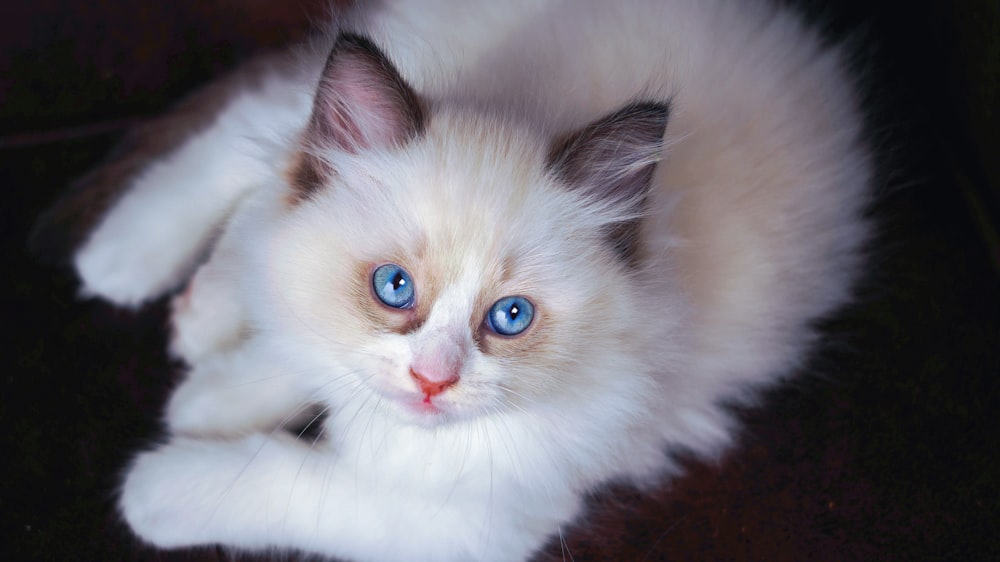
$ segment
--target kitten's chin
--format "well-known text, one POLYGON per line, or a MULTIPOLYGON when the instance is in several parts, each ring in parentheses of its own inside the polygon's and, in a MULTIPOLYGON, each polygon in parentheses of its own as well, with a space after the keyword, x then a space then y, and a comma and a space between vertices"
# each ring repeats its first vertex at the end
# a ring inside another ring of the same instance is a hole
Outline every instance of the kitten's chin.
POLYGON ((393 407, 392 409, 402 423, 427 428, 435 428, 463 421, 468 416, 464 416, 454 406, 443 401, 428 400, 421 398, 406 397, 408 398, 397 398, 392 400, 393 407))

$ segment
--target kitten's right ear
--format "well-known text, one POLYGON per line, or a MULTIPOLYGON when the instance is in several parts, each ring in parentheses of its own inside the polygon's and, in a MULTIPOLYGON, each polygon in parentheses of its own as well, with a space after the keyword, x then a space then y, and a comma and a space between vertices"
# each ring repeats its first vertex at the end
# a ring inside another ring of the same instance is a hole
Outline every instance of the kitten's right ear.
POLYGON ((637 102, 626 106, 556 141, 548 154, 548 168, 571 188, 584 191, 596 198, 624 203, 642 198, 648 189, 655 165, 660 159, 663 148, 663 137, 669 114, 669 103, 637 102))
POLYGON ((292 183, 299 195, 305 195, 316 189, 331 172, 317 157, 309 155, 311 150, 329 148, 354 153, 369 149, 403 144, 423 132, 425 122, 423 108, 416 94, 381 50, 364 37, 343 33, 335 43, 328 58, 320 80, 314 102, 312 114, 303 137, 303 151, 291 175, 292 183))
POLYGON ((620 210, 627 219, 611 227, 608 235, 609 241, 618 254, 630 263, 634 261, 637 249, 639 219, 652 181, 654 170, 663 153, 663 137, 669 114, 669 102, 635 102, 577 131, 557 140, 551 148, 548 157, 548 169, 571 189, 585 193, 596 201, 600 201, 620 210))

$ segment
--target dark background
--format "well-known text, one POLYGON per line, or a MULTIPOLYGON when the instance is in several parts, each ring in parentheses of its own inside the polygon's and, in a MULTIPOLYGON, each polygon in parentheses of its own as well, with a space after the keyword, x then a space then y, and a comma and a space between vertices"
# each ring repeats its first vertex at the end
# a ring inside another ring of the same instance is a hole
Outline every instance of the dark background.
MULTIPOLYGON (((880 231, 858 302, 826 324, 827 343, 795 381, 769 394, 762 408, 742 413, 747 423, 743 445, 715 464, 690 463, 690 474, 649 497, 614 488, 595 495, 592 518, 566 537, 575 560, 1000 560, 1000 422, 1000 244, 996 235, 1000 197, 1000 6, 994 0, 958 2, 938 1, 796 2, 833 37, 852 42, 871 113, 870 139, 881 157, 878 199, 872 210, 880 231)), ((68 185, 102 158, 128 128, 168 108, 179 97, 257 51, 300 37, 325 12, 324 1, 204 0, 164 2, 35 0, 0 4, 0 176, 4 273, 0 294, 5 328, 0 415, 0 558, 7 560, 216 560, 230 557, 220 549, 160 554, 137 543, 114 515, 115 484, 130 453, 157 436, 159 411, 177 374, 163 353, 165 310, 162 301, 135 314, 75 298, 76 283, 69 270, 40 266, 27 255, 26 238, 33 220, 68 185)), ((563 559, 557 541, 542 558, 563 559)))

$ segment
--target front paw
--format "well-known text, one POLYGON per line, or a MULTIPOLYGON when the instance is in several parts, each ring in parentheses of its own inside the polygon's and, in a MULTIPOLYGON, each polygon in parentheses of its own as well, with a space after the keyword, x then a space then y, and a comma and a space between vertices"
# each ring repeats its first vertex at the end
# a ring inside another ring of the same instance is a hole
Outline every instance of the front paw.
POLYGON ((281 486, 291 481, 302 465, 301 454, 287 460, 289 451, 299 451, 298 443, 258 434, 239 439, 221 440, 177 438, 155 450, 140 454, 128 469, 117 504, 124 520, 140 538, 160 548, 188 547, 221 543, 251 548, 269 546, 273 538, 266 535, 273 520, 267 511, 290 493, 281 486))
POLYGON ((178 285, 189 274, 192 267, 191 246, 200 244, 201 240, 190 241, 150 239, 150 231, 163 235, 154 228, 130 224, 122 220, 112 220, 100 227, 74 257, 74 265, 82 282, 81 293, 85 296, 98 296, 120 306, 137 306, 160 295, 178 285))
POLYGON ((137 457, 128 471, 119 497, 119 508, 125 520, 135 534, 147 542, 162 548, 172 548, 202 544, 207 540, 202 531, 207 523, 202 508, 205 502, 205 494, 213 492, 200 483, 199 475, 190 473, 198 461, 189 457, 191 452, 172 444, 158 450, 144 453, 137 457))

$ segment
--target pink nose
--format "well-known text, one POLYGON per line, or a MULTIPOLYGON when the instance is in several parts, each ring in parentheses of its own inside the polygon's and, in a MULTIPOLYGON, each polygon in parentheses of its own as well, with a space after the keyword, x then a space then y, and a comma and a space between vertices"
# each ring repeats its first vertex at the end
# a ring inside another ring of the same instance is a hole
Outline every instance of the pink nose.
POLYGON ((411 367, 410 372, 412 377, 417 383, 424 394, 429 398, 440 394, 445 390, 456 383, 460 379, 456 374, 440 380, 435 380, 415 371, 411 367))

